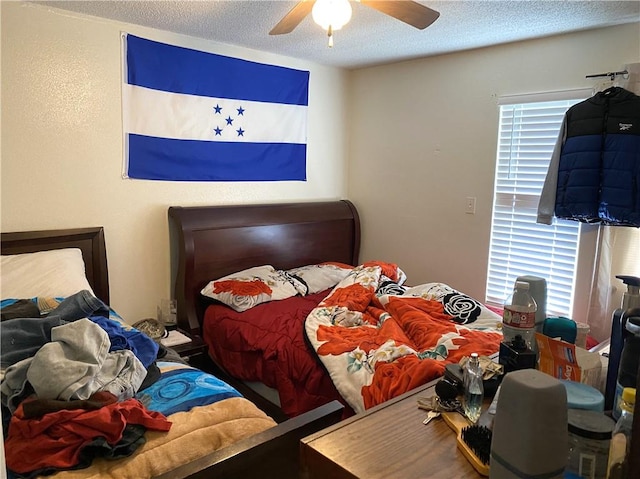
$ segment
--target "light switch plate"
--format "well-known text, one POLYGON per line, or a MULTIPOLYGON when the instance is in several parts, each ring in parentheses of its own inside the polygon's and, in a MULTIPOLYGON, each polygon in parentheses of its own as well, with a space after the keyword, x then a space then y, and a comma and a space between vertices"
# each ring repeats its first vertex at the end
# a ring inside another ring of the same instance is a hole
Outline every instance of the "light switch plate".
POLYGON ((476 208, 476 197, 467 197, 466 200, 465 213, 468 214, 475 214, 476 208))

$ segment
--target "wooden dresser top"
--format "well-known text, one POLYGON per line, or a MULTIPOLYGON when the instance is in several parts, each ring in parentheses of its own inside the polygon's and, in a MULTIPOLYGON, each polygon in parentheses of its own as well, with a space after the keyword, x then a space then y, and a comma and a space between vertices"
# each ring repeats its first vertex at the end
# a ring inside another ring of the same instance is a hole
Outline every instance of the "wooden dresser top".
POLYGON ((341 479, 346 478, 378 479, 399 478, 407 479, 418 478, 482 478, 457 448, 454 433, 440 417, 425 425, 421 423, 428 413, 418 408, 417 398, 435 395, 434 382, 371 409, 303 439, 301 445, 302 478, 306 479, 323 478, 341 479))

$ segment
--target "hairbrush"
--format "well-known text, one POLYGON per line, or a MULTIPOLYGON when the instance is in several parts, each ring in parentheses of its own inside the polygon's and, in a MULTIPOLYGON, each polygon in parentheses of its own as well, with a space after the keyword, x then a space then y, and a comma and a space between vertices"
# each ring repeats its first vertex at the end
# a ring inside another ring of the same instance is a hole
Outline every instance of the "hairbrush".
POLYGON ((451 412, 442 412, 442 416, 451 429, 456 433, 456 438, 457 446, 478 473, 484 476, 489 476, 489 468, 492 431, 486 426, 475 424, 470 424, 468 420, 458 412, 453 411, 451 412))

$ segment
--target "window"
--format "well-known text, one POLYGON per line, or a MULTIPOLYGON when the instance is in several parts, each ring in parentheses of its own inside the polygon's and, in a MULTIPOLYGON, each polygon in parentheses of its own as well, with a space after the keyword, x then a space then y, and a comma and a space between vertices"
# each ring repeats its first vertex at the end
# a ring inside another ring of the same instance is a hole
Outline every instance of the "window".
POLYGON ((501 101, 496 172, 486 299, 489 304, 501 304, 511 291, 517 276, 532 275, 545 278, 547 283, 547 316, 558 315, 572 317, 580 230, 580 222, 554 219, 554 225, 536 224, 538 203, 552 154, 564 115, 568 108, 590 95, 581 92, 577 99, 556 99, 552 101, 526 100, 520 97, 518 101, 501 101))

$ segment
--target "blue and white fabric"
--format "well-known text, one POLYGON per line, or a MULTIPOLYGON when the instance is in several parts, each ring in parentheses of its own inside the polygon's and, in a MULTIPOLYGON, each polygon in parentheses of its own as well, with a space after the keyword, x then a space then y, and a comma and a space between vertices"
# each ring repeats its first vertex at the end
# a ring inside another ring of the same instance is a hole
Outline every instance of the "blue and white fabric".
POLYGON ((124 36, 123 122, 125 141, 124 177, 138 179, 192 181, 251 181, 306 180, 306 142, 309 72, 233 58, 152 41, 128 34, 124 36))

